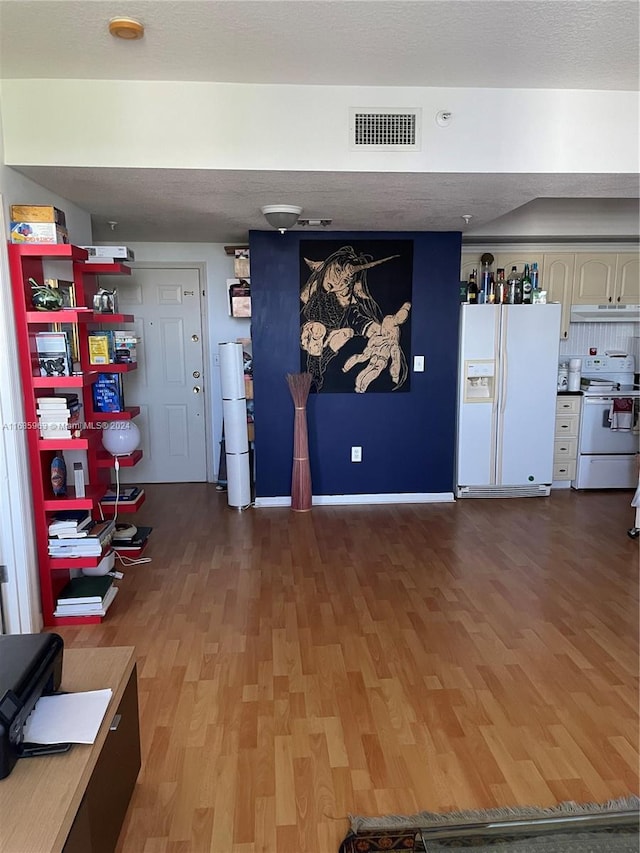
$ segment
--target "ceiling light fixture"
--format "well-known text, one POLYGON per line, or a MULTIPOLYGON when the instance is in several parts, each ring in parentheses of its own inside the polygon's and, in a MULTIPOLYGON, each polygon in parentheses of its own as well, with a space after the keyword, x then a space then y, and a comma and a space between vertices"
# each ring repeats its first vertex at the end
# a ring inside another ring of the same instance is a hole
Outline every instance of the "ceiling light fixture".
POLYGON ((116 221, 108 221, 108 223, 107 223, 110 227, 113 232, 119 223, 116 221))
POLYGON ((473 215, 466 214, 461 216, 467 226, 470 222, 473 218, 473 215))
POLYGON ((134 19, 126 17, 115 17, 110 20, 108 26, 110 34, 115 37, 127 40, 134 40, 141 39, 144 34, 144 25, 140 22, 134 19))
POLYGON ((282 205, 267 205, 262 207, 261 210, 267 221, 272 227, 279 230, 282 235, 289 229, 298 223, 298 219, 302 211, 301 207, 297 206, 280 204, 282 205))

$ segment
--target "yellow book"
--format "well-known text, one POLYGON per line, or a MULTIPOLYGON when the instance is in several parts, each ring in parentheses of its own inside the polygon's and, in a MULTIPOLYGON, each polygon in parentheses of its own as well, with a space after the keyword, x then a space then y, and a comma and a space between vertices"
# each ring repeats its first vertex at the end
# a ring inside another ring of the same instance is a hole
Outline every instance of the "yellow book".
POLYGON ((92 334, 88 336, 89 360, 91 364, 102 365, 111 363, 110 343, 109 334, 92 334))

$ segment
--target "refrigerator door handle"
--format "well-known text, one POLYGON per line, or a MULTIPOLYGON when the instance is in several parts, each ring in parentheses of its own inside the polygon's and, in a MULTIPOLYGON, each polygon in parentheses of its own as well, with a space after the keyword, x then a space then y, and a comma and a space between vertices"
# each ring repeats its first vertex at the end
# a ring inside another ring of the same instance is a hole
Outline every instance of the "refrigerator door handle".
POLYGON ((501 359, 501 373, 500 402, 500 414, 504 414, 506 405, 508 370, 508 362, 506 342, 507 338, 507 313, 505 309, 501 309, 503 313, 502 318, 500 341, 501 359))

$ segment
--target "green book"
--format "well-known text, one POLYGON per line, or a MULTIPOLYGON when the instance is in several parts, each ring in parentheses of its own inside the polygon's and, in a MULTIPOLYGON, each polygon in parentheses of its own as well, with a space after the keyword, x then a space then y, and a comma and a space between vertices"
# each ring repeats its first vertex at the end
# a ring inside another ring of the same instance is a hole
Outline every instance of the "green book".
POLYGON ((102 602, 104 597, 113 583, 113 578, 109 575, 102 576, 84 576, 71 579, 62 590, 58 596, 58 603, 70 604, 75 603, 98 603, 102 602))

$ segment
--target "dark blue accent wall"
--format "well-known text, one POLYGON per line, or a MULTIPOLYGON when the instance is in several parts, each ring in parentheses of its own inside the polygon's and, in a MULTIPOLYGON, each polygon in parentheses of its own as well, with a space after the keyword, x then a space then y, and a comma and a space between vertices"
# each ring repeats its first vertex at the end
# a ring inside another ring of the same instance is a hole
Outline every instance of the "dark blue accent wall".
POLYGON ((269 497, 290 495, 293 435, 293 404, 284 375, 300 371, 300 305, 299 240, 343 240, 346 245, 358 240, 412 240, 414 248, 411 322, 410 392, 310 394, 307 409, 313 495, 453 492, 455 441, 461 236, 460 232, 289 232, 285 233, 252 231, 250 237, 256 469, 256 497, 269 497), (413 373, 413 355, 425 355, 425 373, 413 373), (349 459, 351 446, 362 446, 363 462, 354 464, 349 459))

